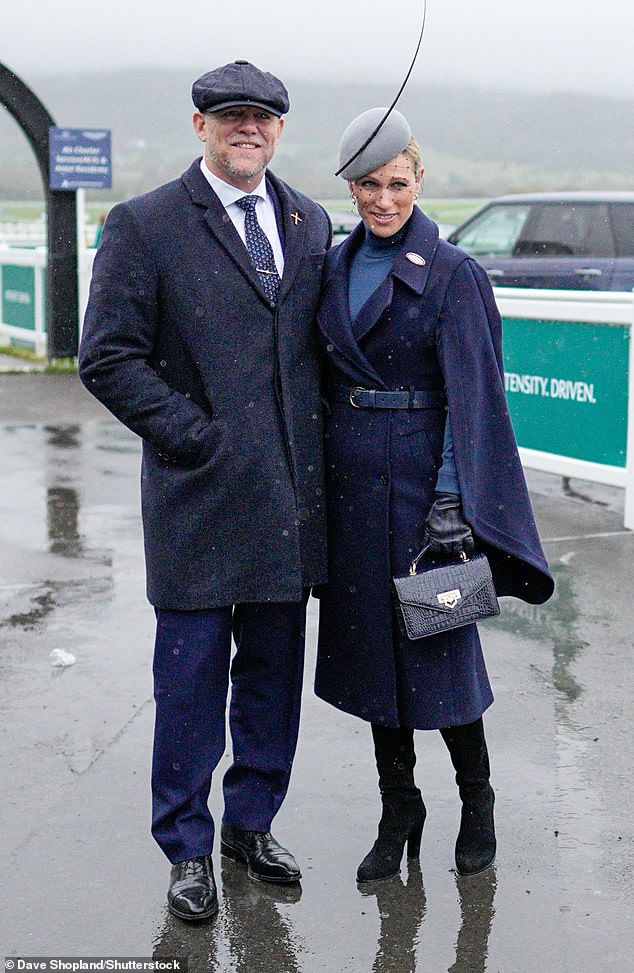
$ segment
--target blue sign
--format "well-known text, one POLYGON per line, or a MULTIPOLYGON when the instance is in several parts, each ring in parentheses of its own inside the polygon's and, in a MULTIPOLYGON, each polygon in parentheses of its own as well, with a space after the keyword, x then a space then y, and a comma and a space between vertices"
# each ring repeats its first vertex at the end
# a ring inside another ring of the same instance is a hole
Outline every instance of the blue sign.
POLYGON ((51 190, 110 189, 112 184, 111 130, 49 128, 50 186, 51 190))

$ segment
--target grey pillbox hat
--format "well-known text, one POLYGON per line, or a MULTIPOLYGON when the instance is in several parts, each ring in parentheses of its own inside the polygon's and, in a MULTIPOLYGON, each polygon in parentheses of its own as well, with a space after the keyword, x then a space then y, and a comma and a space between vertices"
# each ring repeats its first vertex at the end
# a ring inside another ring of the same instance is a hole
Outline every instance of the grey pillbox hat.
POLYGON ((411 137, 411 129, 405 117, 397 110, 392 111, 376 135, 357 157, 352 159, 355 154, 376 128, 388 109, 379 107, 367 110, 355 118, 344 131, 339 144, 339 166, 346 166, 339 174, 344 179, 354 181, 371 172, 398 156, 407 146, 411 137), (351 159, 350 165, 345 163, 351 159))

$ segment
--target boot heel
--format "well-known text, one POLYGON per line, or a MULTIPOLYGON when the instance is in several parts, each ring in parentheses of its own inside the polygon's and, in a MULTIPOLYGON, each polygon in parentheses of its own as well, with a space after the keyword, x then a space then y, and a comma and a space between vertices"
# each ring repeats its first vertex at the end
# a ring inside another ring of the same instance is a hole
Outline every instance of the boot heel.
POLYGON ((407 845, 407 858, 416 858, 419 854, 422 830, 426 815, 425 807, 419 792, 413 799, 405 799, 399 794, 394 801, 383 796, 383 811, 378 831, 378 836, 373 847, 361 863, 357 871, 357 882, 362 883, 377 881, 393 877, 399 873, 404 850, 407 845))
POLYGON ((419 858, 420 854, 420 849, 424 820, 410 833, 407 843, 407 858, 412 859, 419 858))

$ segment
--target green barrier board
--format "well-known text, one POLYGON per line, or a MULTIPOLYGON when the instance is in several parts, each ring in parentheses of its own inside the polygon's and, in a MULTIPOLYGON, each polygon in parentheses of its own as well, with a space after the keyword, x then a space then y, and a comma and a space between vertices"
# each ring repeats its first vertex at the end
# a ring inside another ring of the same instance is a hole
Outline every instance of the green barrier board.
POLYGON ((517 440, 520 446, 562 456, 624 468, 626 464, 629 371, 629 329, 621 326, 538 320, 504 319, 505 387, 517 440))
POLYGON ((35 330, 35 268, 26 266, 4 265, 2 269, 2 320, 5 324, 29 330, 35 330))

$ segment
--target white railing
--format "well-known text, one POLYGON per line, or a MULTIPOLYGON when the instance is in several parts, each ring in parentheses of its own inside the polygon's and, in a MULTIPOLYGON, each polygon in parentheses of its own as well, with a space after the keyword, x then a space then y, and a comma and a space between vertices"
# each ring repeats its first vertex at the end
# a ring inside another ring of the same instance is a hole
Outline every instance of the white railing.
MULTIPOLYGON (((38 355, 44 357, 47 349, 46 326, 45 287, 47 252, 45 247, 10 247, 0 244, 0 344, 14 344, 32 349, 38 355)), ((79 290, 79 327, 83 317, 87 302, 95 250, 83 249, 79 254, 78 286, 79 290)))
POLYGON ((13 247, 28 246, 44 246, 46 242, 46 226, 43 220, 39 221, 31 220, 32 221, 12 222, 0 222, 0 245, 4 245, 13 247))
MULTIPOLYGON (((12 222, 0 221, 0 246, 19 247, 34 247, 46 245, 46 225, 44 220, 27 220, 12 222)), ((97 224, 86 224, 84 232, 86 247, 91 246, 96 236, 97 224)))
POLYGON ((44 356, 46 352, 45 304, 45 286, 46 248, 40 247, 29 249, 0 246, 0 340, 32 348, 39 355, 44 356))

